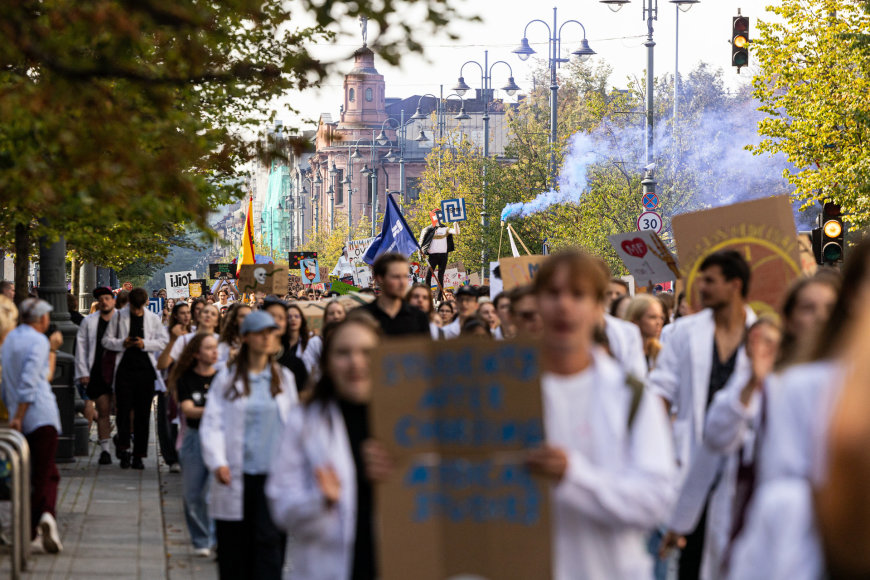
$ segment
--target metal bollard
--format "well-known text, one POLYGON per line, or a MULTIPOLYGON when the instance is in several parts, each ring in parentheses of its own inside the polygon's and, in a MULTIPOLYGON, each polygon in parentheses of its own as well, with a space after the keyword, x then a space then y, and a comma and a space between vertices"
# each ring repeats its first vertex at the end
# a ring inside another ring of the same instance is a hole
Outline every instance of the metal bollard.
POLYGON ((26 439, 20 432, 6 428, 0 428, 0 452, 8 456, 12 464, 12 508, 13 544, 12 548, 13 573, 12 578, 18 578, 17 572, 26 568, 30 553, 31 514, 30 509, 30 451, 26 439))
POLYGON ((61 432, 58 436, 58 445, 56 455, 56 463, 69 463, 75 461, 74 454, 75 424, 75 403, 76 391, 74 385, 74 357, 64 352, 57 352, 56 371, 51 383, 58 405, 61 423, 61 432))

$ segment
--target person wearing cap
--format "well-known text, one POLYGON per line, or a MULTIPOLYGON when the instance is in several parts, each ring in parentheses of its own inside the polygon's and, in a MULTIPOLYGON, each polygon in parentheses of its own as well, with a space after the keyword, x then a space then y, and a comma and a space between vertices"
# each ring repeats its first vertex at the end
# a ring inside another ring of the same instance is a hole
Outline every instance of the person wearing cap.
POLYGON ((446 339, 458 338, 461 334, 461 330, 466 321, 476 316, 479 307, 477 290, 470 286, 462 286, 455 292, 455 299, 458 315, 454 321, 442 328, 446 339))
POLYGON ((114 364, 111 353, 107 356, 102 340, 109 325, 115 314, 115 296, 109 287, 97 287, 92 294, 98 305, 98 310, 84 318, 77 333, 75 357, 75 380, 85 386, 88 403, 96 406, 98 438, 101 450, 98 462, 102 465, 112 464, 109 449, 111 430, 110 417, 114 364))
POLYGON ((224 579, 245 578, 280 578, 284 559, 285 537, 275 526, 270 517, 264 489, 268 472, 291 408, 299 400, 293 374, 276 363, 274 356, 278 349, 277 325, 271 315, 263 311, 253 311, 246 316, 240 327, 241 347, 234 361, 220 371, 211 382, 209 394, 199 428, 203 459, 208 470, 214 474, 209 491, 209 511, 216 524, 219 576, 224 579))
POLYGON ((427 315, 420 310, 407 303, 404 299, 408 289, 408 277, 409 265, 407 259, 400 254, 388 252, 381 255, 375 261, 372 268, 375 280, 380 288, 380 293, 374 301, 361 307, 362 310, 367 311, 378 321, 385 335, 392 336, 416 334, 430 336, 429 321, 427 315))
POLYGON ((7 335, 2 351, 2 379, 0 393, 10 416, 10 427, 25 435, 30 449, 31 473, 31 536, 33 550, 58 554, 62 549, 56 522, 56 504, 59 475, 55 462, 59 433, 61 429, 59 410, 49 379, 54 374, 55 356, 63 341, 62 333, 55 331, 48 339, 45 333, 49 330, 51 306, 43 300, 29 297, 19 305, 19 320, 21 324, 7 335))
POLYGON ((151 312, 145 307, 148 301, 147 290, 135 287, 129 294, 129 303, 127 308, 120 310, 110 323, 102 342, 104 348, 115 353, 115 382, 117 441, 117 452, 121 468, 145 469, 143 461, 147 454, 150 426, 150 416, 155 390, 165 390, 163 379, 157 371, 157 355, 165 348, 168 338, 166 330, 162 323, 161 317, 151 312), (130 414, 132 410, 133 415, 134 443, 131 458, 130 449, 130 414))

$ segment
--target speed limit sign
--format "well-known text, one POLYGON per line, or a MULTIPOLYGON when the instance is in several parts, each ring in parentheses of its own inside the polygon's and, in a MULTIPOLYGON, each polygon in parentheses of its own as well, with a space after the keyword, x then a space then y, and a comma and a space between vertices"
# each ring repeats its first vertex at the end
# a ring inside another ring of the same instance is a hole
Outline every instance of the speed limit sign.
POLYGON ((662 230, 663 224, 662 217, 657 213, 653 211, 649 211, 641 213, 637 220, 637 227, 638 231, 653 231, 658 234, 662 230))

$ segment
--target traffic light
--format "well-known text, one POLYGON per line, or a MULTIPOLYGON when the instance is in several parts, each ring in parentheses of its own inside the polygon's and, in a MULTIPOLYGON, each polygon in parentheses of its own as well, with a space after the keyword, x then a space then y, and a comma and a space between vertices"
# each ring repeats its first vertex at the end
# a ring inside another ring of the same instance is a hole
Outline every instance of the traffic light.
POLYGON ((845 246, 845 230, 840 206, 832 202, 826 202, 818 220, 818 227, 812 231, 812 237, 814 253, 818 264, 823 265, 829 265, 843 262, 845 246))
POLYGON ((739 74, 741 68, 748 65, 749 57, 748 51, 749 37, 749 19, 745 16, 739 15, 732 18, 732 65, 736 67, 739 74))

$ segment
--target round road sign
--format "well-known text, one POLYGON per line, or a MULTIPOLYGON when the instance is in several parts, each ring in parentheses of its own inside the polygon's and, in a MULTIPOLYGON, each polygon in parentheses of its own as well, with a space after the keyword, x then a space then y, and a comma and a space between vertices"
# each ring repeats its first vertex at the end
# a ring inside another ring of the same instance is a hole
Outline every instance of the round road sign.
POLYGON ((637 227, 639 231, 652 231, 659 234, 663 227, 662 217, 658 213, 651 211, 641 213, 637 220, 637 227))
POLYGON ((642 204, 645 210, 652 210, 656 209, 659 203, 659 199, 657 195, 653 192, 649 192, 644 194, 642 198, 642 204))

